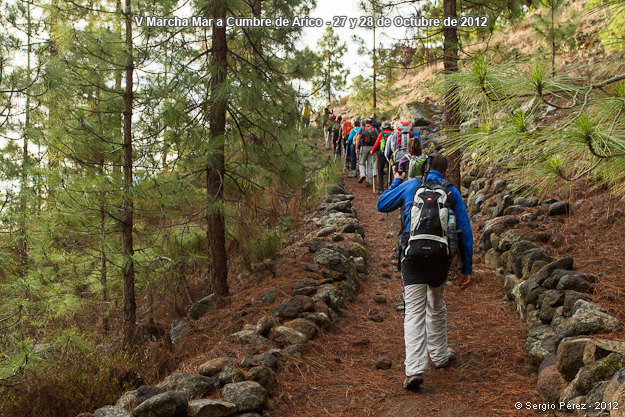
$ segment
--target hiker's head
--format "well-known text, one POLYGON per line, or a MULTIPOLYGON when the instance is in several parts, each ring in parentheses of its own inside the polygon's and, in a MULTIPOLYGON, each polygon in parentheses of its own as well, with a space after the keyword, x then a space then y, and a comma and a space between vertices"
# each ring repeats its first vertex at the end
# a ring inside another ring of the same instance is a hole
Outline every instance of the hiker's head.
POLYGON ((365 119, 365 125, 367 125, 368 126, 372 124, 372 120, 370 118, 366 118, 368 119, 365 119))
POLYGON ((335 120, 336 118, 336 116, 332 114, 332 115, 329 116, 330 120, 335 120))
POLYGON ((382 125, 382 129, 387 130, 392 130, 392 126, 391 126, 390 122, 386 122, 382 125))
POLYGON ((414 155, 418 156, 422 154, 422 150, 421 145, 418 138, 414 137, 409 140, 407 148, 408 152, 412 155, 414 155))
POLYGON ((361 124, 360 120, 356 120, 354 123, 355 128, 356 127, 360 127, 361 125, 361 124))
POLYGON ((340 114, 337 119, 338 122, 341 122, 342 121, 342 117, 340 114))
POLYGON ((434 170, 440 172, 444 177, 448 168, 448 163, 447 158, 443 155, 439 153, 434 153, 430 155, 431 160, 430 165, 430 170, 434 170))
POLYGON ((328 114, 329 113, 329 109, 327 108, 328 107, 324 108, 324 114, 328 114))

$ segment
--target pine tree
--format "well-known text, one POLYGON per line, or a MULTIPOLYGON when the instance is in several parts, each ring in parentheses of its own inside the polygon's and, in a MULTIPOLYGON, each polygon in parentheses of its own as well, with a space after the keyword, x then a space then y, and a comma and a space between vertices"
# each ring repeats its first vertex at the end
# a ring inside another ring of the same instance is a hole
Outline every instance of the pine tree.
POLYGON ((565 4, 565 0, 540 0, 539 3, 543 8, 540 13, 535 14, 535 24, 534 29, 535 33, 546 41, 549 46, 551 58, 551 73, 554 78, 556 74, 556 57, 557 53, 562 47, 566 45, 570 46, 574 45, 574 35, 577 25, 574 18, 564 21, 560 18, 565 4))
POLYGON ((342 61, 342 57, 347 51, 346 43, 341 43, 339 37, 334 32, 333 27, 328 26, 317 43, 317 49, 318 59, 314 68, 313 89, 313 95, 317 97, 324 97, 329 104, 336 96, 336 92, 342 89, 346 84, 346 80, 349 73, 349 69, 345 69, 342 61))

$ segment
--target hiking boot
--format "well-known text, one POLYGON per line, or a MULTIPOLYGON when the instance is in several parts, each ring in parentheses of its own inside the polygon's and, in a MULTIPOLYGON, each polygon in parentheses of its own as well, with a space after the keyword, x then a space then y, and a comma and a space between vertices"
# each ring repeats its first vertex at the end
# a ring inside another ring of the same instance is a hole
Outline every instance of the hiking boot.
POLYGON ((407 390, 418 390, 423 383, 424 381, 422 373, 417 375, 411 376, 410 377, 406 377, 403 383, 403 388, 407 390))
POLYGON ((363 183, 361 182, 365 181, 366 177, 365 176, 361 176, 358 181, 358 183, 363 183))
POLYGON ((438 365, 435 365, 435 367, 439 369, 444 368, 448 366, 456 359, 457 353, 456 351, 450 349, 450 354, 446 360, 442 363, 438 365))

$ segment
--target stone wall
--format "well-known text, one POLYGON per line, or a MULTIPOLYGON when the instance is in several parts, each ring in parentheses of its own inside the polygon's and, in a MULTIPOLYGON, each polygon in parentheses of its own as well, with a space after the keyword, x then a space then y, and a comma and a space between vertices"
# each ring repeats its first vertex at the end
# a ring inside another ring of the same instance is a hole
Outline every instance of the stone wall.
POLYGON ((540 222, 562 222, 572 209, 570 202, 551 199, 542 201, 536 196, 516 195, 496 167, 479 166, 467 158, 463 162, 463 185, 462 190, 474 225, 480 223, 479 231, 474 230, 481 260, 488 268, 493 269, 501 280, 508 299, 515 305, 518 316, 526 324, 527 336, 524 349, 539 374, 537 389, 554 415, 601 416, 625 416, 625 342, 614 341, 588 336, 607 333, 621 328, 619 321, 600 306, 592 302, 592 296, 598 280, 596 276, 576 270, 573 259, 569 257, 555 259, 550 254, 549 247, 561 244, 561 236, 547 232, 521 232, 519 227, 525 224, 536 225, 540 222), (618 402, 620 410, 613 409, 618 402))
MULTIPOLYGON (((364 232, 351 201, 355 198, 341 184, 329 187, 327 200, 318 208, 314 222, 316 229, 297 245, 307 247, 314 260, 302 268, 310 276, 294 281, 290 298, 278 303, 272 310, 269 306, 278 301, 273 291, 267 291, 260 302, 267 306, 265 315, 257 321, 248 323, 238 331, 225 337, 228 341, 241 347, 242 353, 252 348, 257 354, 239 361, 233 356, 218 357, 200 365, 194 373, 178 373, 170 375, 155 386, 143 386, 125 393, 115 404, 100 408, 91 413, 81 413, 79 417, 179 417, 232 416, 258 417, 270 414, 271 397, 277 394, 277 381, 281 369, 292 357, 301 358, 303 346, 325 328, 339 324, 347 303, 359 289, 360 281, 366 279, 366 251, 364 247, 364 232)), ((225 314, 214 308, 218 297, 212 294, 189 308, 189 316, 172 324, 172 342, 177 341, 189 320, 196 320, 208 314, 225 314)))

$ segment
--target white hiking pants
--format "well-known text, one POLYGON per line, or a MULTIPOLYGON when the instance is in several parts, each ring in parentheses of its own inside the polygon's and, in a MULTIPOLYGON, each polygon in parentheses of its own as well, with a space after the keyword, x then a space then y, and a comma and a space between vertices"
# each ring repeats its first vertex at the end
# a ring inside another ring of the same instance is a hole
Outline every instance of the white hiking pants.
POLYGON ((325 144, 326 151, 327 150, 331 149, 332 143, 332 139, 333 133, 330 131, 326 131, 325 144))
POLYGON ((370 154, 374 146, 361 146, 359 153, 359 169, 361 177, 366 177, 367 182, 371 184, 373 183, 373 178, 376 172, 375 155, 370 154))
POLYGON ((432 287, 426 284, 415 284, 404 287, 404 299, 405 305, 404 318, 405 358, 405 375, 410 376, 424 373, 428 367, 428 354, 435 366, 444 363, 451 353, 447 341, 447 312, 443 294, 445 285, 437 287, 432 287))

